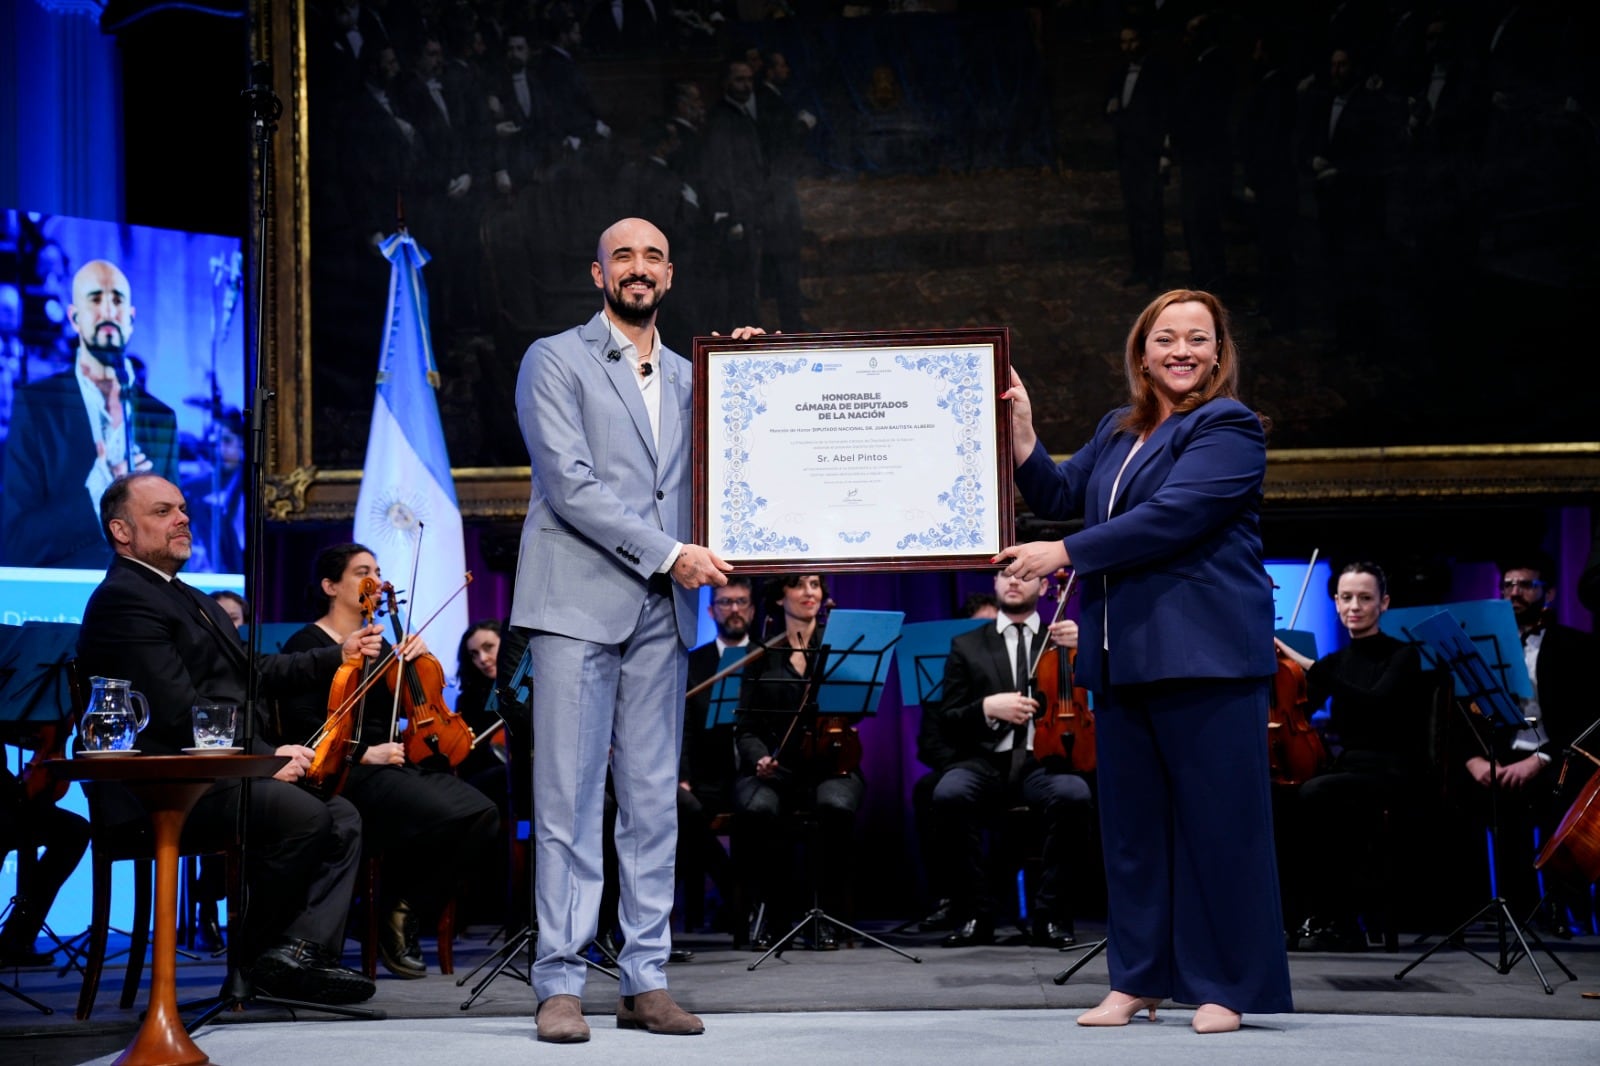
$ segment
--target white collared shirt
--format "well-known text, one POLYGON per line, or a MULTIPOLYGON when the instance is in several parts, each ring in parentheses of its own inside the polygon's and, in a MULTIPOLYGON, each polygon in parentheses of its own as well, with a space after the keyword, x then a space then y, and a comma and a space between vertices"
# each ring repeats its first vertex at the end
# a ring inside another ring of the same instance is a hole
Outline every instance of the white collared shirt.
POLYGON ((653 331, 650 350, 641 358, 636 345, 621 333, 608 313, 605 318, 615 349, 619 351, 629 367, 633 378, 639 388, 650 423, 653 441, 659 450, 660 443, 659 426, 662 389, 660 383, 663 371, 660 365, 660 343, 658 331, 653 331), (649 361, 654 364, 654 372, 646 376, 640 374, 641 362, 649 361))
MULTIPOLYGON (((1015 674, 1018 634, 1015 628, 1017 621, 1001 613, 996 617, 995 624, 1005 644, 1007 660, 1015 674)), ((997 732, 992 750, 999 752, 1008 752, 1013 748, 1014 732, 1009 724, 995 719, 987 719, 990 729, 997 732)), ((1031 614, 1021 622, 1028 642, 1024 652, 1031 665, 1032 660, 1031 649, 1042 624, 1037 614, 1031 614)), ((1028 726, 1027 745, 1031 751, 1035 726, 1031 721, 1028 726)), ((1023 689, 1025 679, 1013 678, 1014 687, 1018 690, 1023 689)))

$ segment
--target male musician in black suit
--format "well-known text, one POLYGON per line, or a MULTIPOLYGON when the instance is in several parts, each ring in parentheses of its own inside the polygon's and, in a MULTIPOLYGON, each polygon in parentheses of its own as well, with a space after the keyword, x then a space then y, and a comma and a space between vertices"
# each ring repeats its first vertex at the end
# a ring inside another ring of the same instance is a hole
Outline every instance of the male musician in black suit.
POLYGON ((5 449, 0 500, 0 565, 101 568, 110 558, 95 515, 100 496, 115 477, 134 471, 152 471, 174 481, 177 476, 176 418, 172 409, 149 395, 138 381, 126 348, 136 318, 128 281, 120 268, 105 260, 90 260, 75 274, 69 317, 78 336, 75 368, 19 389, 15 394, 9 440, 5 449))
MULTIPOLYGON (((244 704, 248 666, 246 652, 230 619, 215 600, 176 579, 193 548, 185 500, 176 485, 153 473, 138 473, 115 480, 100 499, 103 532, 117 556, 85 609, 77 650, 81 669, 91 674, 126 679, 147 698, 152 717, 136 743, 145 753, 174 754, 193 744, 189 707, 203 701, 244 704)), ((274 749, 261 738, 265 712, 260 710, 251 752, 287 756, 290 761, 270 779, 251 781, 247 885, 252 885, 250 942, 256 957, 249 976, 258 988, 275 995, 333 1004, 369 999, 376 987, 366 976, 338 965, 338 960, 360 855, 360 819, 352 805, 338 797, 325 801, 296 785, 309 765, 312 749, 291 744, 274 749)), ((382 628, 374 625, 354 633, 341 645, 304 653, 263 656, 259 664, 263 692, 269 696, 299 691, 348 656, 379 654, 382 628)), ((242 788, 236 780, 215 785, 196 804, 185 826, 185 843, 225 842, 233 838, 242 788)))
POLYGON ((1502 566, 1501 597, 1513 605, 1534 695, 1520 701, 1526 726, 1519 731, 1496 730, 1492 739, 1492 761, 1475 752, 1464 765, 1479 794, 1487 791, 1493 777, 1499 789, 1500 842, 1497 851, 1500 891, 1524 912, 1537 893, 1529 872, 1535 831, 1545 840, 1588 777, 1589 764, 1580 757, 1571 760, 1564 785, 1558 786, 1567 747, 1597 714, 1592 696, 1592 668, 1600 652, 1593 636, 1553 621, 1552 614, 1557 578, 1555 561, 1540 551, 1507 559, 1502 566))
POLYGON ((1029 694, 1031 666, 1048 641, 1067 648, 1076 646, 1077 624, 1067 620, 1045 627, 1036 611, 1044 580, 1026 581, 996 573, 994 583, 1000 613, 995 622, 955 637, 945 666, 942 698, 936 711, 945 740, 956 755, 933 789, 932 808, 944 840, 957 851, 950 858, 952 909, 963 923, 941 943, 948 948, 993 942, 997 894, 984 890, 990 879, 984 860, 981 835, 1011 806, 1020 802, 1040 813, 1043 826, 1043 868, 1033 913, 1032 940, 1040 945, 1064 947, 1074 943, 1068 893, 1071 847, 1093 800, 1089 783, 1081 776, 1039 761, 1032 755, 1033 719, 1041 704, 1029 694))

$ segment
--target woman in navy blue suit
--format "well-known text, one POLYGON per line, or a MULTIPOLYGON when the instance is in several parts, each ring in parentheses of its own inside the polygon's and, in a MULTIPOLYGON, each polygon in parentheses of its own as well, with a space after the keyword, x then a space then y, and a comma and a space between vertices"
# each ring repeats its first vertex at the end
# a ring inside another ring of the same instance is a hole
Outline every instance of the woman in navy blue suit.
POLYGON ((1083 595, 1077 676, 1095 692, 1101 817, 1107 872, 1110 994, 1077 1021, 1084 1025, 1121 1025, 1167 998, 1200 1005, 1191 1023, 1198 1033, 1233 1031, 1244 1014, 1292 1011, 1273 845, 1266 735, 1270 677, 1274 672, 1272 590, 1262 562, 1259 516, 1266 461, 1263 422, 1236 399, 1238 358, 1223 305, 1207 292, 1175 289, 1152 301, 1133 325, 1124 353, 1130 403, 1103 417, 1090 443, 1057 465, 1034 433, 1027 392, 1013 371, 1011 399, 1017 485, 1035 512, 1051 520, 1083 516, 1084 528, 1060 541, 1031 542, 1008 548, 995 559, 1023 580, 1073 566, 1083 595))

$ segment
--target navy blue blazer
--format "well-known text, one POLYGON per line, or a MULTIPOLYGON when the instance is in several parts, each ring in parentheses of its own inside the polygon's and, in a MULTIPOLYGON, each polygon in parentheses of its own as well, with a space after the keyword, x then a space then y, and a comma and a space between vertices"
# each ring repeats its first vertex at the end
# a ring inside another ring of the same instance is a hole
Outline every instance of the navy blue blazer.
POLYGON ((1272 585, 1263 567, 1259 517, 1266 462, 1264 431, 1256 414, 1235 400, 1215 399, 1195 410, 1170 416, 1151 435, 1123 472, 1114 507, 1107 508, 1113 486, 1136 437, 1116 427, 1126 408, 1105 415, 1088 445, 1057 466, 1041 443, 1016 472, 1016 484, 1036 514, 1054 520, 1083 516, 1086 527, 1064 541, 1081 588, 1081 631, 1076 676, 1088 688, 1186 678, 1251 678, 1274 674, 1272 585))

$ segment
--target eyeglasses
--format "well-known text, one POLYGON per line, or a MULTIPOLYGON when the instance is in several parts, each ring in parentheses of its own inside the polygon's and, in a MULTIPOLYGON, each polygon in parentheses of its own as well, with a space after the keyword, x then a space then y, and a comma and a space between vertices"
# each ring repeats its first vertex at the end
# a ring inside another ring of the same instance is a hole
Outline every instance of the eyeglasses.
POLYGON ((735 599, 729 598, 717 598, 712 601, 715 607, 725 610, 742 609, 750 607, 753 602, 749 597, 735 599))
POLYGON ((1501 581, 1500 588, 1502 592, 1522 590, 1532 591, 1544 587, 1544 582, 1536 579, 1507 579, 1501 581))

